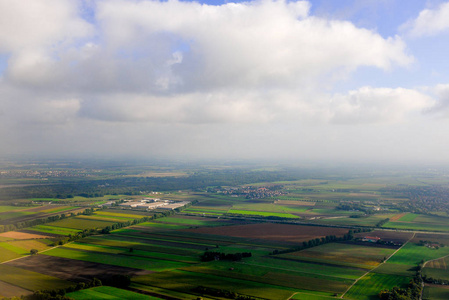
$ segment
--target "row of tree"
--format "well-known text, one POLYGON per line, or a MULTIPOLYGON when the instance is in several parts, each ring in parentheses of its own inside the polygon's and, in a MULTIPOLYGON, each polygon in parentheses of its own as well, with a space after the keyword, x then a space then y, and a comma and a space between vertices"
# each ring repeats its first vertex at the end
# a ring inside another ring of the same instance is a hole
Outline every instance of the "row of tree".
POLYGON ((222 252, 206 251, 204 254, 200 256, 202 262, 206 262, 216 260, 222 260, 239 261, 243 258, 251 257, 253 253, 249 252, 237 253, 232 253, 226 254, 222 252))
POLYGON ((354 238, 353 234, 359 232, 361 232, 361 229, 358 229, 354 230, 349 230, 347 234, 344 234, 342 237, 338 237, 334 235, 324 236, 326 237, 312 239, 308 241, 303 241, 302 245, 292 248, 284 250, 274 250, 270 255, 282 254, 287 253, 299 251, 310 248, 328 243, 342 241, 346 241, 351 240, 354 238))
POLYGON ((94 208, 87 208, 82 212, 76 213, 78 214, 71 213, 70 215, 68 214, 61 214, 50 216, 46 218, 40 218, 29 220, 17 222, 13 224, 10 224, 0 225, 0 232, 4 232, 17 230, 29 227, 46 224, 46 223, 53 222, 70 217, 74 217, 74 216, 83 214, 84 215, 90 215, 94 212, 94 208))
POLYGON ((203 296, 206 295, 218 297, 223 298, 241 300, 256 300, 256 298, 249 296, 240 294, 233 291, 222 289, 218 289, 207 287, 201 286, 195 287, 192 291, 199 294, 203 296))

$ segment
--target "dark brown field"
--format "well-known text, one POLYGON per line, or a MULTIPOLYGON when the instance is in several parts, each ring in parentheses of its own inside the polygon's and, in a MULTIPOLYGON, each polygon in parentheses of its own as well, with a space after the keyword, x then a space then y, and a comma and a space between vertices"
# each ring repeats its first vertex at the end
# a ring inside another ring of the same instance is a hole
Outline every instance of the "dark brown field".
POLYGON ((103 280, 108 278, 115 274, 135 276, 136 275, 143 275, 152 273, 152 271, 110 265, 76 260, 44 255, 33 255, 7 263, 8 265, 52 276, 66 280, 77 282, 84 282, 96 278, 103 280))
POLYGON ((296 243, 310 240, 311 239, 324 237, 328 235, 342 236, 348 232, 348 229, 328 227, 313 226, 295 225, 268 223, 261 223, 259 224, 238 225, 232 226, 210 227, 191 229, 185 229, 184 231, 208 234, 220 235, 245 238, 292 242, 296 243))

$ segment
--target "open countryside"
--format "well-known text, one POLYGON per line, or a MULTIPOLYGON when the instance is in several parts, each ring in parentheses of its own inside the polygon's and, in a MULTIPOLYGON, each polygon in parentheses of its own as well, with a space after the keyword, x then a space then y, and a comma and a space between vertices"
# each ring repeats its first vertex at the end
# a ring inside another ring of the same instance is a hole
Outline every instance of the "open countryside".
MULTIPOLYGON (((304 175, 279 170, 269 173, 257 171, 241 174, 245 184, 235 185, 234 176, 227 178, 221 170, 204 171, 208 179, 195 189, 176 189, 176 182, 182 186, 182 180, 193 180, 188 176, 165 177, 162 183, 157 183, 158 177, 148 177, 143 183, 153 185, 154 179, 160 188, 143 191, 141 184, 134 188, 115 186, 124 192, 114 196, 107 184, 95 188, 97 194, 68 197, 50 197, 56 188, 60 194, 66 183, 60 183, 51 188, 47 185, 33 186, 33 193, 46 196, 4 200, 0 209, 1 220, 0 247, 1 258, 0 271, 1 297, 20 297, 34 299, 38 294, 53 293, 74 299, 110 299, 111 293, 128 297, 151 297, 155 299, 286 299, 388 299, 396 294, 416 294, 425 299, 445 299, 445 286, 449 281, 449 233, 447 225, 449 208, 445 203, 445 178, 435 174, 421 173, 425 181, 386 173, 376 176, 362 173, 353 178, 345 174, 324 176, 318 180, 303 179, 304 175), (251 181, 257 178, 263 174, 264 181, 251 181), (212 183, 220 177, 220 185, 212 183)), ((143 178, 135 176, 138 183, 143 178)), ((182 169, 174 171, 189 173, 182 169)))

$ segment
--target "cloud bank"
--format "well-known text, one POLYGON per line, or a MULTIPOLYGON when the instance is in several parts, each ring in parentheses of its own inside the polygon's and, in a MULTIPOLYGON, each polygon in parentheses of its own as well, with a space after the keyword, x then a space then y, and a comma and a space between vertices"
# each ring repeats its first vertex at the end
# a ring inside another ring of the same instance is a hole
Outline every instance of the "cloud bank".
MULTIPOLYGON (((77 151, 81 149, 77 144, 90 144, 94 152, 103 151, 122 138, 131 143, 142 140, 159 140, 160 153, 168 153, 173 146, 185 145, 187 154, 197 151, 196 143, 203 143, 204 153, 217 151, 224 155, 226 147, 219 149, 204 144, 216 142, 217 132, 226 137, 231 145, 264 139, 263 133, 281 136, 278 143, 288 138, 280 131, 296 131, 306 135, 302 128, 320 128, 324 126, 347 126, 378 124, 404 124, 422 118, 422 113, 435 105, 435 99, 415 89, 364 86, 338 93, 333 90, 362 68, 371 68, 389 72, 394 69, 410 66, 414 60, 401 36, 383 37, 374 31, 358 27, 348 21, 326 19, 312 15, 308 1, 283 1, 261 0, 215 6, 195 2, 118 0, 104 1, 42 0, 18 1, 7 0, 0 2, 0 57, 6 66, 0 78, 0 118, 2 138, 12 146, 3 153, 13 152, 25 145, 34 146, 40 151, 67 151, 71 147, 77 151), (65 139, 69 146, 53 148, 59 139, 65 139)), ((423 11, 411 26, 410 32, 421 34, 445 29, 445 4, 436 11, 423 11)), ((259 151, 249 146, 247 156, 259 151)), ((126 153, 126 148, 114 151, 126 153)))

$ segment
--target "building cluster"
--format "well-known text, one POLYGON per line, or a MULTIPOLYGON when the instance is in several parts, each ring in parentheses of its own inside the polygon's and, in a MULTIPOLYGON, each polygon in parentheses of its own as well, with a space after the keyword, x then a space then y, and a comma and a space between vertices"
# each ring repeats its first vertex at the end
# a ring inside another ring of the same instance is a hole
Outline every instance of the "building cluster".
POLYGON ((245 186, 247 187, 232 188, 234 187, 228 188, 223 188, 215 192, 234 196, 242 196, 248 199, 258 199, 276 197, 287 194, 282 190, 282 186, 259 187, 245 186))
POLYGON ((53 170, 14 170, 0 171, 0 178, 35 178, 42 179, 64 177, 89 177, 93 175, 91 174, 97 171, 88 171, 83 169, 63 170, 53 170))
POLYGON ((177 208, 182 207, 190 203, 190 201, 177 201, 165 200, 149 198, 145 198, 137 201, 135 200, 124 200, 124 202, 118 204, 114 201, 110 201, 105 203, 100 206, 105 207, 109 207, 116 206, 122 209, 137 209, 146 210, 161 209, 172 210, 177 208))

